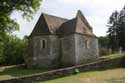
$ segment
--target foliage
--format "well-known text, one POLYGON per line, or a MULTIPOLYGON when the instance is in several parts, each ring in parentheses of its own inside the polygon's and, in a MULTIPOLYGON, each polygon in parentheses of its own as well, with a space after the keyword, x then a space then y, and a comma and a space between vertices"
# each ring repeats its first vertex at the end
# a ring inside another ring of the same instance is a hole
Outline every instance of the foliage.
POLYGON ((0 68, 0 80, 3 80, 12 78, 19 77, 23 76, 30 75, 38 73, 41 73, 47 71, 46 69, 39 69, 41 68, 33 69, 27 69, 23 68, 11 67, 13 68, 9 67, 11 68, 3 68, 5 69, 1 71, 2 68, 0 68))
POLYGON ((108 46, 109 40, 107 36, 101 36, 97 38, 99 39, 98 40, 100 48, 104 47, 102 48, 108 48, 108 46))
POLYGON ((113 55, 104 56, 100 58, 107 59, 112 59, 125 57, 125 54, 111 54, 113 55))
POLYGON ((31 18, 32 18, 32 16, 38 9, 40 5, 40 1, 42 0, 1 0, 0 3, 0 39, 1 41, 4 35, 12 32, 16 30, 19 30, 19 26, 17 22, 13 19, 10 18, 10 16, 13 12, 14 11, 20 11, 23 17, 28 19, 31 18))
POLYGON ((119 47, 122 47, 125 51, 125 43, 124 45, 125 39, 125 7, 119 12, 117 11, 113 12, 109 19, 108 24, 109 30, 108 28, 107 34, 108 32, 109 42, 109 46, 114 50, 118 50, 119 47))
POLYGON ((15 0, 1 0, 0 6, 0 10, 2 10, 1 13, 2 15, 7 14, 5 15, 10 15, 14 10, 21 11, 24 17, 25 16, 29 16, 29 17, 35 12, 37 12, 35 11, 39 8, 40 4, 40 1, 42 0, 17 0, 19 1, 15 0))
POLYGON ((25 51, 27 47, 27 40, 25 39, 22 40, 15 36, 9 35, 5 37, 7 38, 3 39, 6 41, 3 42, 3 46, 1 47, 2 49, 1 48, 2 53, 1 51, 0 61, 0 65, 8 65, 19 64, 24 62, 23 57, 25 51))
POLYGON ((99 49, 99 55, 101 56, 110 54, 110 50, 108 45, 109 43, 109 38, 106 36, 100 36, 99 38, 98 36, 99 49))
POLYGON ((25 38, 22 40, 19 38, 15 36, 13 36, 10 34, 14 31, 19 30, 19 24, 15 21, 17 20, 13 19, 10 17, 13 12, 16 11, 20 12, 20 13, 24 18, 28 20, 32 18, 33 14, 39 9, 40 5, 40 2, 43 0, 1 0, 0 3, 0 65, 5 65, 18 64, 23 62, 23 56, 22 58, 24 50, 26 50, 26 47, 28 43, 26 43, 27 41, 27 39, 25 38))

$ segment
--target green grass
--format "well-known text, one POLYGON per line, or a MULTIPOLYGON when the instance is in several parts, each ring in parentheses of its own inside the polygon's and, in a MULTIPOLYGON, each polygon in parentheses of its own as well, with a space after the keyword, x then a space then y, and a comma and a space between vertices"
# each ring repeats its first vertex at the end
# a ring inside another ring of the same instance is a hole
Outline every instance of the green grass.
MULTIPOLYGON (((119 68, 115 69, 112 69, 100 71, 93 71, 82 73, 78 73, 80 74, 65 77, 56 79, 54 80, 47 81, 43 82, 38 82, 41 83, 125 83, 125 68, 119 68)), ((125 54, 113 54, 111 55, 100 57, 100 59, 113 59, 125 57, 125 54)))
POLYGON ((103 59, 112 59, 125 57, 125 54, 111 54, 113 55, 109 55, 101 57, 99 58, 103 59))
POLYGON ((13 68, 8 68, 0 69, 1 70, 0 73, 0 80, 3 80, 12 78, 24 76, 33 74, 38 73, 44 72, 48 70, 44 69, 29 69, 19 68, 13 67, 15 68, 11 67, 13 68))
POLYGON ((125 83, 125 68, 120 68, 116 69, 113 69, 101 71, 93 71, 82 73, 81 73, 74 75, 65 77, 52 80, 43 82, 38 82, 41 83, 125 83))
MULTIPOLYGON (((18 77, 29 75, 37 73, 41 73, 47 71, 47 69, 27 69, 12 67, 0 67, 0 80, 8 79, 18 77)), ((117 69, 116 70, 112 70, 102 71, 97 71, 91 72, 83 73, 73 76, 61 78, 56 80, 44 82, 47 83, 67 83, 65 82, 70 83, 72 82, 70 81, 74 81, 71 83, 82 83, 78 81, 82 80, 83 77, 85 81, 87 78, 89 81, 89 76, 90 78, 95 77, 93 79, 99 78, 101 73, 102 73, 102 76, 104 71, 104 74, 109 71, 116 71, 117 73, 117 69), (70 80, 73 78, 75 80, 70 80), (68 80, 63 82, 64 81, 61 80, 68 80)), ((125 54, 114 54, 112 55, 100 57, 103 59, 111 59, 125 57, 125 54)), ((124 71, 125 73, 125 69, 119 69, 118 70, 121 70, 122 74, 123 72, 125 75, 124 71)), ((119 78, 119 76, 116 78, 120 79, 124 79, 125 76, 122 77, 124 78, 119 78)), ((118 71, 117 75, 121 75, 119 74, 120 72, 120 71, 118 71)), ((112 81, 110 79, 107 81, 112 81)), ((115 78, 110 78, 113 79, 115 78)), ((114 81, 113 83, 115 83, 114 81)))

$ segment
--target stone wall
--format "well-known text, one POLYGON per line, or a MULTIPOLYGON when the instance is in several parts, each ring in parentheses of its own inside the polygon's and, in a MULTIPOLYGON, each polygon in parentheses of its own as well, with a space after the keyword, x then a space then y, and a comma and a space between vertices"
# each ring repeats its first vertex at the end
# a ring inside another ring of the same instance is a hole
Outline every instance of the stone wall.
POLYGON ((29 68, 30 67, 35 67, 52 68, 58 68, 59 66, 62 67, 77 65, 90 62, 96 60, 99 54, 98 49, 98 45, 97 38, 95 37, 79 34, 72 34, 65 36, 61 38, 57 38, 59 37, 55 35, 49 35, 39 36, 31 37, 30 40, 29 51, 29 55, 25 57, 25 60, 29 68), (45 45, 42 44, 44 43, 45 45))
POLYGON ((52 68, 57 67, 59 63, 58 64, 58 59, 60 54, 59 49, 60 51, 59 47, 60 49, 58 37, 55 35, 49 35, 44 36, 36 36, 31 39, 32 43, 29 44, 33 47, 30 49, 31 51, 32 52, 28 54, 32 54, 27 56, 30 56, 26 58, 30 60, 27 61, 26 59, 27 62, 26 62, 29 67, 39 67, 48 68, 52 68))
POLYGON ((103 70, 108 69, 121 67, 125 67, 125 57, 123 58, 111 59, 107 60, 103 60, 92 63, 87 64, 83 65, 80 65, 72 67, 62 69, 52 70, 54 71, 49 71, 44 73, 40 73, 32 75, 21 77, 12 79, 4 80, 0 80, 0 83, 34 83, 38 81, 44 81, 53 79, 66 76, 69 75, 71 75, 75 73, 75 69, 77 69, 80 71, 78 72, 83 72, 95 70, 103 70))
POLYGON ((62 53, 61 51, 62 55, 62 62, 63 66, 68 66, 77 65, 90 62, 92 61, 96 61, 96 59, 97 59, 99 55, 98 48, 98 43, 97 38, 93 36, 94 37, 81 34, 79 34, 75 33, 77 34, 72 34, 64 37, 62 38, 61 39, 61 47, 62 53))
POLYGON ((96 61, 97 57, 98 59, 99 54, 98 49, 98 45, 97 38, 95 37, 88 36, 80 34, 75 34, 75 52, 76 64, 80 64, 87 63, 92 61, 96 61))
POLYGON ((75 63, 75 36, 73 35, 70 35, 66 36, 60 39, 61 43, 61 57, 62 55, 61 60, 62 64, 61 62, 62 66, 71 66, 75 65, 76 61, 75 63))

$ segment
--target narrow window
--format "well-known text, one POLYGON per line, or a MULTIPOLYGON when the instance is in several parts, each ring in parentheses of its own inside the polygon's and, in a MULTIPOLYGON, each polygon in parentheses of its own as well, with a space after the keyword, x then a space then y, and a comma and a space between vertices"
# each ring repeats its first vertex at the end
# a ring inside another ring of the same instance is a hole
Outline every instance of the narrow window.
POLYGON ((45 48, 46 46, 46 40, 42 40, 40 41, 41 43, 41 48, 45 48))
POLYGON ((85 48, 89 48, 89 41, 87 40, 85 40, 85 48))

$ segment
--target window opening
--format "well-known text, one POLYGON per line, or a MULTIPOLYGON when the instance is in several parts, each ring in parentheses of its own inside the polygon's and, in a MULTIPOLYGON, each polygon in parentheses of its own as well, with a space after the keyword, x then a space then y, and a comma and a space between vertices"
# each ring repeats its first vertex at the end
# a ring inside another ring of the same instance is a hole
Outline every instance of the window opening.
POLYGON ((87 40, 85 40, 85 48, 89 48, 89 41, 87 40))
POLYGON ((45 48, 46 46, 46 40, 41 40, 41 48, 45 48))

